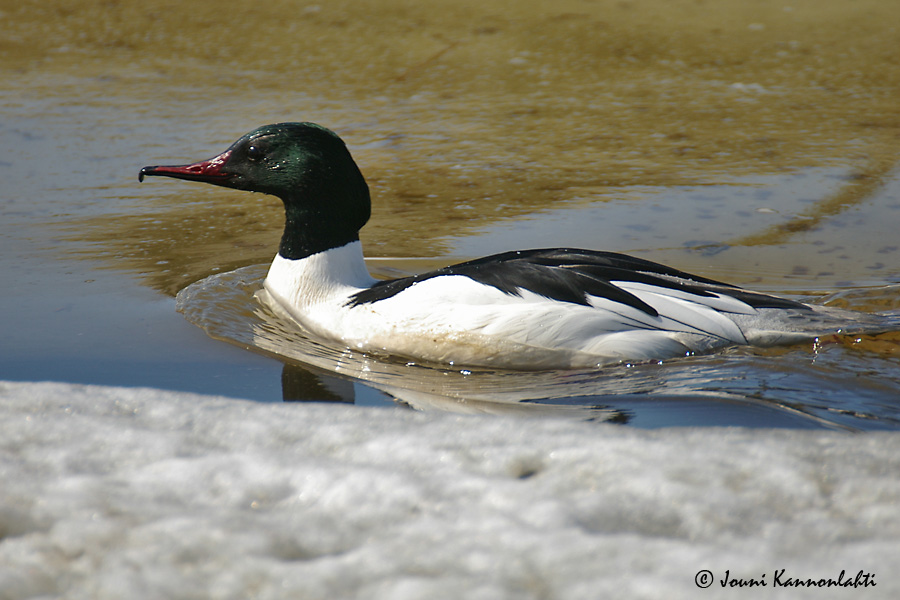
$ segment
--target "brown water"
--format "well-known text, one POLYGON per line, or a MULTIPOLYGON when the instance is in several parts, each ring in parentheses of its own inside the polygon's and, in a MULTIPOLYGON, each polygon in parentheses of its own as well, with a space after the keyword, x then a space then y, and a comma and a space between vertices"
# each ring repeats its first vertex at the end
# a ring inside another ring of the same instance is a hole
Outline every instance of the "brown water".
MULTIPOLYGON (((846 289, 873 288, 849 301, 858 310, 897 309, 899 295, 879 287, 900 282, 900 171, 900 4, 877 1, 685 1, 381 2, 222 2, 206 5, 155 1, 0 3, 0 64, 5 82, 0 94, 0 271, 4 283, 1 377, 165 387, 274 400, 283 395, 282 362, 209 340, 175 313, 173 295, 195 280, 272 259, 282 222, 278 200, 175 182, 136 183, 137 169, 147 164, 186 162, 215 155, 243 133, 266 122, 311 119, 344 136, 371 185, 375 206, 362 240, 370 257, 433 257, 437 263, 525 246, 577 246, 630 252, 702 274, 768 291, 815 297, 846 289)), ((783 355, 721 356, 731 368, 714 403, 671 403, 632 411, 647 424, 752 422, 723 400, 728 394, 840 410, 842 427, 897 426, 899 369, 895 339, 886 338, 790 351, 783 355)), ((340 398, 384 403, 384 392, 358 380, 340 398)), ((693 362, 678 372, 680 389, 691 390, 693 362)), ((767 413, 752 424, 795 425, 767 413)), ((408 264, 388 262, 382 269, 411 270, 408 264)))

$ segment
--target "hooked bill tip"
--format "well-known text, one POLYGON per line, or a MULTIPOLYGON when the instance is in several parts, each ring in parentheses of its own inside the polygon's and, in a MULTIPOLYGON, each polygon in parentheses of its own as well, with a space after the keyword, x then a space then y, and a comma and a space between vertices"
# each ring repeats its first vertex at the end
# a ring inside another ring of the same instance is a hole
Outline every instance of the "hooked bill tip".
POLYGON ((138 177, 139 182, 143 182, 144 178, 148 175, 152 175, 155 167, 143 167, 140 171, 138 177))

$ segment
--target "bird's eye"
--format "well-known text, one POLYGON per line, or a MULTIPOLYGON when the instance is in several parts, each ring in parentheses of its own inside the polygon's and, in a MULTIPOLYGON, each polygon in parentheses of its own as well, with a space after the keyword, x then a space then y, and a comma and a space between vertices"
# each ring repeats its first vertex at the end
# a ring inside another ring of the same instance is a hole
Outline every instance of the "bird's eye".
POLYGON ((262 150, 258 147, 254 145, 250 145, 247 150, 247 155, 248 159, 252 161, 256 161, 262 158, 263 154, 262 150))

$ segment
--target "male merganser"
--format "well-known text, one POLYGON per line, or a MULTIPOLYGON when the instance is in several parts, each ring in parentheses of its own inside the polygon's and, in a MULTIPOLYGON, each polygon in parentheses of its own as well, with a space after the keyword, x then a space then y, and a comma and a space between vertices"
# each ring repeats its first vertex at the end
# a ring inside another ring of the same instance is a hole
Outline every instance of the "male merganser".
POLYGON ((366 182, 342 140, 330 130, 312 123, 283 123, 263 126, 243 136, 224 152, 211 159, 184 166, 147 166, 138 176, 165 176, 274 195, 284 202, 286 222, 279 249, 263 285, 270 298, 312 334, 364 352, 395 355, 433 363, 520 369, 590 367, 619 362, 659 360, 735 345, 769 345, 802 341, 855 326, 855 331, 888 329, 876 316, 814 306, 742 289, 624 254, 567 248, 512 251, 458 264, 419 275, 387 281, 374 280, 366 269, 358 233, 370 217, 370 197, 366 182))

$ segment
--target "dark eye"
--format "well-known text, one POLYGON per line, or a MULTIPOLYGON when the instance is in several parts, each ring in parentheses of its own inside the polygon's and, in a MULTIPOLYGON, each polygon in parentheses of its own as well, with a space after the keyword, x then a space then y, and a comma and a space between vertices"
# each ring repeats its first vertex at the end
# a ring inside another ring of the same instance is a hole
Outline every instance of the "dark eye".
POLYGON ((249 160, 253 161, 257 161, 263 157, 263 153, 261 149, 254 145, 250 145, 247 150, 247 156, 249 160))

